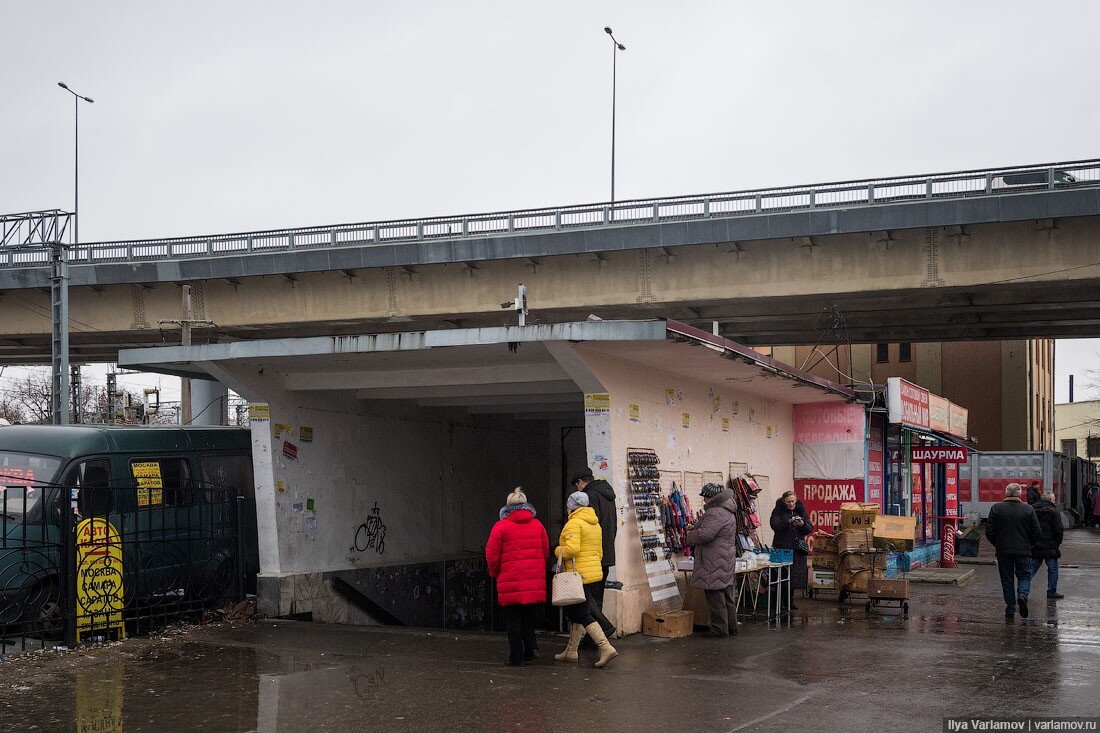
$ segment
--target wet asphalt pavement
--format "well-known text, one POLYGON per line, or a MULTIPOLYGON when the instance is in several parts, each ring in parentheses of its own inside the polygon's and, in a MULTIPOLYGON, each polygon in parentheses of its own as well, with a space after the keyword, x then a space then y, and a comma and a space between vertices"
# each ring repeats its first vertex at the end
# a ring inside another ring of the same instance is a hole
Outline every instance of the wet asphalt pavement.
POLYGON ((943 715, 1100 716, 1100 531, 1078 530, 1067 534, 1060 589, 1068 597, 1056 603, 1045 603, 1045 569, 1040 571, 1030 619, 1005 623, 995 566, 976 566, 976 577, 966 588, 914 583, 910 618, 882 611, 869 616, 862 606, 840 609, 834 601, 804 600, 790 625, 743 624, 740 636, 729 640, 687 639, 664 640, 637 635, 616 642, 621 654, 606 670, 595 669, 591 652, 576 666, 551 661, 564 642, 556 636, 541 637, 542 660, 524 669, 502 666, 506 646, 501 635, 337 626, 279 621, 193 628, 161 640, 137 640, 65 654, 47 653, 0 664, 0 730, 106 732, 173 731, 538 731, 941 731, 943 715))

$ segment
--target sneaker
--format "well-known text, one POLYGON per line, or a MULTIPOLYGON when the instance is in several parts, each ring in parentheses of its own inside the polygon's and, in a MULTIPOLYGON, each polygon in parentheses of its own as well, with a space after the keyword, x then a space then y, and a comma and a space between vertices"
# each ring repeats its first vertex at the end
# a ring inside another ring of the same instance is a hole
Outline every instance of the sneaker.
POLYGON ((724 634, 711 629, 707 630, 700 635, 705 638, 726 638, 729 634, 724 634))
POLYGON ((1059 593, 1054 593, 1052 594, 1048 594, 1047 597, 1048 599, 1053 600, 1060 599, 1064 598, 1064 595, 1059 593))
POLYGON ((1024 597, 1018 597, 1017 600, 1019 611, 1020 616, 1025 619, 1029 617, 1028 604, 1028 599, 1024 597))

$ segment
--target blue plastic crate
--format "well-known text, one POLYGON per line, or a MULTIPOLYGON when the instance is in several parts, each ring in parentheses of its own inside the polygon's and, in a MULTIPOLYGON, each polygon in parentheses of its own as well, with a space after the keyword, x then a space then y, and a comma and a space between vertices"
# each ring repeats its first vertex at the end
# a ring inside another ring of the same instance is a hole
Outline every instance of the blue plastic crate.
POLYGON ((769 549, 770 561, 774 563, 789 563, 794 561, 794 549, 786 549, 772 548, 769 549))

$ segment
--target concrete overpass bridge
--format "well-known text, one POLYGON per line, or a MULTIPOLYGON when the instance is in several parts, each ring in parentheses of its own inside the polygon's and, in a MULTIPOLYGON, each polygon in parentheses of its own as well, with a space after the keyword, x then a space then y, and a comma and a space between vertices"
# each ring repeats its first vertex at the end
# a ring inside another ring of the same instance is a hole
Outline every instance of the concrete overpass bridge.
MULTIPOLYGON (((754 345, 814 342, 838 313, 852 341, 905 341, 1095 335, 1100 325, 1100 160, 1060 163, 485 214, 192 237, 80 244, 70 250, 73 360, 114 361, 119 349, 174 341, 156 322, 180 317, 179 284, 193 285, 194 317, 216 323, 195 342, 514 324, 514 314, 500 307, 525 283, 533 324, 582 320, 591 313, 604 318, 669 317, 700 325, 718 321, 723 337, 754 345)), ((0 248, 0 363, 31 363, 49 360, 48 251, 43 248, 0 248)))

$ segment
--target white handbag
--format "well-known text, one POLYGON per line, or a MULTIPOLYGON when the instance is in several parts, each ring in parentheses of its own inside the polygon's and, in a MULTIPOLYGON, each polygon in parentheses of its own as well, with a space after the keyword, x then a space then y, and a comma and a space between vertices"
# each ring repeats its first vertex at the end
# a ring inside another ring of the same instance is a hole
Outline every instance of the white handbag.
MULTIPOLYGON (((581 575, 574 570, 557 572, 553 577, 552 586, 552 604, 559 607, 573 605, 585 602, 586 598, 583 587, 583 580, 581 575)), ((562 563, 559 559, 559 568, 562 563)))

